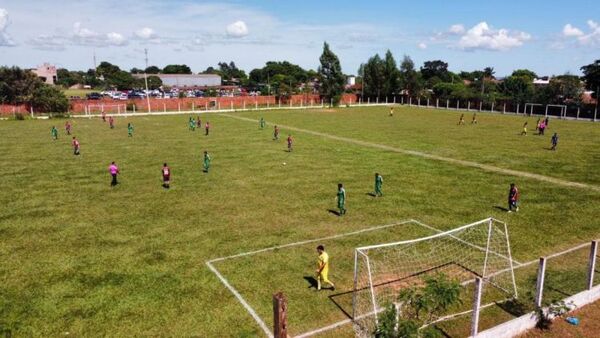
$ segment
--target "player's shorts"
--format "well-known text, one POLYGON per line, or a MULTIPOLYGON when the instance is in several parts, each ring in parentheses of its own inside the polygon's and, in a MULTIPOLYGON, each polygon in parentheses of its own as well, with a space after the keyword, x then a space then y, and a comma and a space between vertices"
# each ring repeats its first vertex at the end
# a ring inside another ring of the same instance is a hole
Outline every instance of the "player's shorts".
POLYGON ((163 175, 163 181, 166 182, 170 181, 170 175, 163 175))

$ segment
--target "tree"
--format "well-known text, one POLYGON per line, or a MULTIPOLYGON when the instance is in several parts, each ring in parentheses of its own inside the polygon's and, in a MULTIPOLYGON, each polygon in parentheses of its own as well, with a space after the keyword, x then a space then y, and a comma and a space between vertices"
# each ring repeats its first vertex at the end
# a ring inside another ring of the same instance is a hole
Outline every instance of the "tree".
POLYGON ((168 65, 163 68, 162 73, 167 74, 190 74, 192 73, 190 67, 184 64, 180 65, 175 64, 171 65, 168 65))
POLYGON ((105 78, 109 77, 121 71, 119 67, 108 62, 104 61, 97 66, 96 71, 97 76, 102 76, 105 78))
MULTIPOLYGON (((152 90, 159 89, 162 85, 163 84, 161 79, 157 76, 152 75, 147 77, 148 87, 148 89, 152 90)), ((142 81, 144 81, 143 78, 142 81)))
POLYGON ((544 86, 535 90, 535 102, 547 104, 563 104, 574 103, 579 104, 581 100, 581 96, 583 92, 583 86, 581 80, 577 75, 565 74, 552 78, 547 86, 544 86))
POLYGON ((134 67, 135 68, 131 68, 130 73, 133 74, 143 74, 144 72, 144 70, 134 67))
POLYGON ((487 79, 495 79, 494 75, 495 73, 495 71, 493 67, 485 67, 483 71, 483 77, 487 79))
POLYGON ((505 79, 502 85, 502 89, 503 93, 512 98, 515 103, 523 104, 530 101, 534 93, 534 89, 532 79, 529 75, 514 75, 505 79))
POLYGON ((38 87, 34 90, 30 103, 32 107, 35 111, 48 112, 53 112, 62 113, 68 111, 69 106, 69 102, 65 95, 59 88, 45 84, 38 87))
POLYGON ((362 76, 363 86, 363 91, 366 96, 371 97, 380 97, 383 93, 384 88, 385 84, 385 77, 386 65, 385 63, 378 54, 376 54, 368 60, 366 64, 362 64, 360 68, 359 67, 359 72, 362 76))
POLYGON ((401 64, 400 69, 400 77, 403 89, 407 91, 409 95, 418 95, 422 88, 420 74, 415 70, 414 63, 409 56, 405 55, 401 64))
POLYGON ((39 78, 33 73, 31 71, 22 69, 18 67, 0 67, 0 102, 15 104, 20 104, 30 102, 33 96, 34 91, 43 84, 39 78))
POLYGON ((57 79, 56 84, 68 88, 74 85, 79 84, 84 84, 84 77, 85 73, 81 72, 70 71, 60 67, 57 71, 57 79))
POLYGON ((385 57, 383 71, 384 76, 383 87, 383 94, 387 97, 394 95, 399 89, 399 71, 397 67, 397 64, 390 50, 387 50, 385 57))
POLYGON ((376 338, 433 337, 440 337, 441 335, 433 326, 429 326, 420 331, 420 327, 432 322, 445 314, 452 307, 461 303, 460 297, 461 289, 460 283, 448 279, 444 274, 433 277, 425 277, 425 285, 420 287, 415 286, 403 289, 399 292, 398 301, 400 305, 400 318, 398 318, 398 313, 395 304, 387 304, 385 311, 378 315, 378 324, 374 334, 376 338))
POLYGON ((448 70, 448 63, 444 62, 440 60, 425 61, 424 64, 420 69, 421 75, 423 79, 427 84, 429 88, 433 87, 436 83, 443 82, 451 82, 451 76, 448 70))
POLYGON ((148 74, 157 74, 161 73, 161 69, 158 67, 153 65, 151 66, 150 66, 145 69, 145 73, 148 74))
POLYGON ((339 59, 331 50, 327 42, 324 42, 322 55, 320 57, 320 65, 318 69, 319 75, 321 82, 320 92, 327 100, 331 100, 335 104, 339 103, 344 89, 345 77, 342 71, 339 59))
POLYGON ((580 67, 583 73, 583 79, 585 82, 585 87, 589 90, 594 91, 593 96, 597 99, 599 98, 600 82, 600 59, 594 62, 594 63, 580 67))
POLYGON ((203 71, 199 73, 202 74, 214 74, 221 75, 219 70, 214 68, 215 67, 209 66, 203 71))
POLYGON ((535 79, 537 78, 537 74, 534 72, 530 70, 526 69, 518 69, 514 71, 513 72, 511 76, 518 77, 525 77, 529 78, 531 82, 535 79))
POLYGON ((125 71, 119 70, 119 71, 105 76, 105 84, 109 87, 113 87, 119 90, 126 90, 131 89, 136 85, 136 81, 130 73, 125 71))

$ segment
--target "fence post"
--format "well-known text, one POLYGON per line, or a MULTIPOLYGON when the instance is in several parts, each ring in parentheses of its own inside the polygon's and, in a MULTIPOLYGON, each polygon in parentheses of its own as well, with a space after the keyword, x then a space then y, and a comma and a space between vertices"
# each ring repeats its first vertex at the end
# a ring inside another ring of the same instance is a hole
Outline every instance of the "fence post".
POLYGON ((386 98, 385 103, 388 104, 388 98, 386 94, 386 98))
POLYGON ((287 329, 288 329, 287 322, 287 300, 285 296, 281 291, 273 295, 273 306, 274 324, 274 328, 273 332, 274 334, 274 338, 288 338, 287 329))
POLYGON ((518 102, 516 109, 516 113, 518 116, 519 112, 520 105, 518 102))
POLYGON ((446 108, 448 111, 449 107, 449 99, 447 99, 446 102, 446 108))
POLYGON ((321 99, 321 108, 325 107, 324 106, 324 101, 325 100, 321 99))
POLYGON ((473 337, 477 335, 478 331, 479 316, 481 300, 483 284, 481 278, 477 277, 475 280, 475 288, 473 304, 473 309, 471 327, 471 336, 473 337))
POLYGON ((178 102, 178 110, 180 113, 181 109, 181 105, 179 101, 178 102))
POLYGON ((490 111, 493 112, 494 110, 495 102, 492 102, 491 109, 490 111))
POLYGON ((331 97, 330 102, 330 108, 334 107, 333 106, 333 100, 331 97))
POLYGON ((506 103, 503 104, 503 109, 502 114, 505 114, 506 110, 506 103))
POLYGON ((404 96, 401 96, 401 104, 404 105, 404 96))
POLYGON ((421 106, 420 101, 421 103, 421 99, 419 96, 417 104, 419 107, 421 106))
POLYGON ((427 98, 427 109, 429 106, 430 100, 431 99, 427 98))
POLYGON ((243 108, 245 111, 246 107, 246 101, 244 98, 243 103, 243 108))
POLYGON ((479 110, 481 113, 482 109, 482 101, 480 101, 479 106, 479 110))
POLYGON ((456 110, 459 110, 459 106, 460 100, 457 100, 456 110))
POLYGON ((32 119, 34 117, 34 113, 33 108, 34 107, 30 106, 30 111, 32 119))
POLYGON ((217 102, 217 110, 219 110, 220 112, 221 108, 220 101, 219 99, 217 102))
POLYGON ((193 101, 192 103, 192 111, 196 110, 195 109, 195 106, 193 101))
POLYGON ((396 97, 394 94, 393 101, 394 106, 396 103, 396 97))
POLYGON ((256 99, 255 101, 255 110, 259 109, 258 108, 258 104, 256 99))
POLYGON ((439 98, 436 98, 436 108, 439 108, 439 98))
POLYGON ((279 99, 278 107, 281 108, 281 99, 279 99))
POLYGON ((540 307, 542 306, 542 302, 544 285, 545 276, 546 264, 547 259, 544 257, 540 257, 539 262, 537 279, 535 299, 535 303, 536 307, 540 307))
POLYGON ((595 108, 593 121, 596 122, 597 113, 598 109, 596 108, 595 108))
POLYGON ((412 106, 412 97, 409 96, 409 106, 412 106))
POLYGON ((467 110, 468 111, 470 111, 470 101, 468 101, 467 110))
POLYGON ((134 102, 132 109, 133 107, 133 112, 135 115, 136 111, 136 105, 134 102))
POLYGON ((598 241, 595 240, 591 242, 591 245, 589 259, 588 269, 587 290, 591 290, 593 286, 596 262, 597 253, 598 241))
POLYGON ((167 104, 163 103, 163 111, 166 112, 166 105, 167 104))
POLYGON ((230 110, 233 111, 234 109, 233 105, 233 101, 230 101, 230 110))
MULTIPOLYGON (((578 107, 576 119, 578 120, 579 119, 580 111, 580 107, 578 107)), ((566 115, 565 113, 565 117, 566 119, 566 115)))
POLYGON ((376 100, 376 104, 379 104, 379 96, 377 96, 376 100))

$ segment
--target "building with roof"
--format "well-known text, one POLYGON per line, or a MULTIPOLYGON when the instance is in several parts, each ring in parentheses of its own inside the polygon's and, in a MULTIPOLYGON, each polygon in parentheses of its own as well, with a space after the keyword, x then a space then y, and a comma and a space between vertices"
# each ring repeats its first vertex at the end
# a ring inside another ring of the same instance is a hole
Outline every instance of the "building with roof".
POLYGON ((38 76, 41 80, 47 84, 53 85, 56 83, 57 79, 57 70, 55 66, 48 63, 44 63, 36 68, 30 70, 38 76))

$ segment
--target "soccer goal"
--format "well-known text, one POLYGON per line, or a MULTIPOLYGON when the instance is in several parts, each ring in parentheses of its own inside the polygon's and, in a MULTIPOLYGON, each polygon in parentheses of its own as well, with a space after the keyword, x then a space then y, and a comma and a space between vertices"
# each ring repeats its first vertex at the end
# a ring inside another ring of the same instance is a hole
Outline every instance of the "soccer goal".
POLYGON ((567 105, 549 104, 546 107, 545 112, 545 116, 558 116, 561 118, 565 118, 567 113, 567 105))
MULTIPOLYGON (((507 227, 505 223, 492 218, 488 218, 480 221, 427 237, 411 240, 355 248, 354 286, 352 303, 354 327, 358 336, 363 337, 373 336, 378 324, 378 314, 391 304, 398 308, 398 296, 401 290, 410 287, 424 285, 426 278, 443 274, 448 278, 461 284, 464 292, 472 287, 476 277, 482 278, 486 289, 493 289, 496 299, 487 301, 498 301, 517 297, 517 290, 515 281, 507 227)), ((456 309, 451 313, 445 314, 444 318, 449 318, 470 312, 456 309)), ((465 300, 472 294, 465 292, 465 300)), ((430 322, 444 320, 437 317, 430 322)))
POLYGON ((85 106, 86 114, 87 115, 101 114, 103 112, 107 114, 117 114, 126 113, 126 104, 93 104, 85 106))

